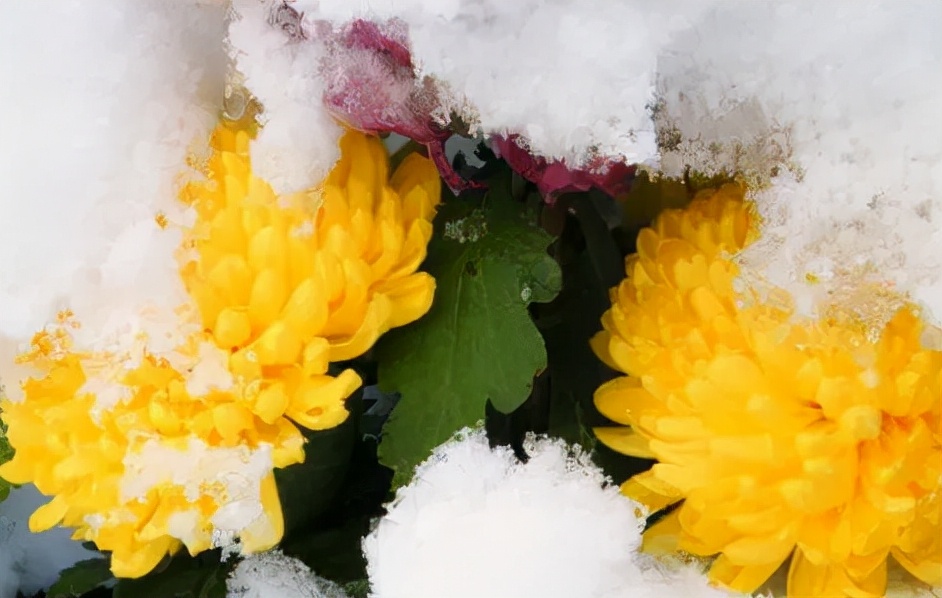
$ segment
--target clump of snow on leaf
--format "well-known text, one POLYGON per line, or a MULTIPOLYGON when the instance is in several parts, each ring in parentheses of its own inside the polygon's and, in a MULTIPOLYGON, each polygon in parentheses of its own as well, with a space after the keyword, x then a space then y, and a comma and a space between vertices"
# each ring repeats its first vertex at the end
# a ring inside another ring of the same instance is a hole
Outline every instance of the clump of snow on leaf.
POLYGON ((254 0, 235 0, 228 38, 232 58, 245 86, 264 106, 264 111, 259 117, 264 126, 251 148, 254 171, 279 193, 302 191, 319 183, 340 156, 338 143, 342 130, 325 110, 322 99, 325 89, 324 79, 318 76, 319 65, 326 55, 325 45, 316 39, 300 43, 273 21, 272 5, 254 0))
POLYGON ((624 497, 578 447, 568 447, 564 442, 530 437, 524 445, 530 461, 522 464, 508 447, 490 448, 484 432, 464 429, 416 469, 414 481, 399 490, 387 514, 363 543, 374 598, 448 598, 539 596, 546 598, 653 598, 666 595, 725 596, 723 592, 707 587, 704 576, 685 566, 670 566, 636 554, 644 521, 638 506, 624 497))
POLYGON ((96 553, 87 550, 77 541, 71 539, 71 531, 64 528, 57 528, 40 533, 29 532, 28 518, 36 508, 47 502, 48 498, 42 495, 31 485, 12 489, 7 499, 0 503, 0 598, 15 597, 18 591, 27 596, 31 596, 53 584, 57 580, 60 571, 69 567, 82 560, 96 557, 96 553))
POLYGON ((9 393, 16 393, 20 374, 12 369, 13 355, 61 309, 72 309, 83 327, 75 331, 77 346, 124 350, 143 332, 156 341, 176 332, 177 318, 172 311, 187 299, 179 277, 175 252, 180 242, 180 226, 189 219, 176 198, 189 151, 205 143, 216 119, 223 91, 225 15, 224 3, 113 0, 87 3, 45 1, 4 3, 0 25, 0 56, 18 58, 0 60, 0 102, 7 115, 0 143, 0 284, 0 372, 9 393), (165 231, 156 222, 161 213, 169 222, 165 231))
POLYGON ((332 582, 319 578, 305 565, 300 561, 276 550, 247 557, 238 564, 227 581, 227 598, 347 598, 342 589, 332 582))

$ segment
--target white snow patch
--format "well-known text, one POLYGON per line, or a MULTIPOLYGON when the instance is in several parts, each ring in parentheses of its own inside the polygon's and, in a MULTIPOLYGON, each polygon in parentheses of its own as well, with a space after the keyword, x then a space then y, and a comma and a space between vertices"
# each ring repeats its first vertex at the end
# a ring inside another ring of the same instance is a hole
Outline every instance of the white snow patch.
POLYGON ((144 497, 150 489, 165 485, 182 487, 187 500, 196 502, 202 494, 210 494, 220 506, 210 520, 217 530, 230 531, 238 534, 250 529, 265 517, 261 499, 261 481, 273 470, 271 445, 263 444, 253 450, 243 446, 228 448, 208 446, 199 438, 191 438, 184 450, 153 439, 146 440, 138 451, 129 451, 124 460, 125 475, 121 483, 121 500, 126 501, 144 497))
POLYGON ((77 2, 41 1, 4 3, 0 17, 0 55, 17 58, 0 61, 0 103, 8 116, 0 142, 0 283, 0 375, 12 395, 23 372, 11 366, 14 354, 61 309, 72 308, 83 327, 75 337, 80 347, 113 342, 122 326, 149 327, 142 310, 158 313, 156 321, 164 321, 187 298, 178 277, 175 253, 180 241, 180 227, 189 220, 177 201, 177 191, 190 149, 206 142, 222 99, 225 65, 225 4, 193 1, 167 2, 161 0, 77 2), (167 216, 169 227, 163 231, 154 220, 159 212, 167 216))
POLYGON ((234 383, 234 379, 228 368, 229 353, 221 349, 211 342, 205 341, 200 344, 195 364, 190 371, 186 381, 187 392, 194 397, 204 396, 214 390, 223 391, 231 389, 234 383))
POLYGON ((523 465, 507 447, 490 450, 484 432, 464 429, 417 468, 413 482, 398 491, 395 501, 363 544, 374 598, 458 598, 539 596, 549 598, 653 598, 668 595, 718 597, 730 594, 708 587, 704 575, 685 566, 670 566, 636 554, 644 522, 640 507, 623 496, 578 447, 567 447, 564 442, 530 437, 524 447, 531 459, 523 465))
POLYGON ((324 82, 318 75, 318 68, 324 55, 324 46, 316 40, 298 43, 268 24, 269 10, 267 4, 258 0, 234 0, 233 5, 236 14, 229 28, 230 51, 245 87, 265 106, 260 118, 265 125, 251 147, 253 170, 280 194, 301 191, 319 184, 339 157, 339 139, 343 131, 326 111, 323 104, 324 82))
POLYGON ((427 74, 442 83, 447 92, 438 113, 443 118, 453 111, 483 134, 521 133, 537 154, 566 159, 573 165, 581 165, 591 153, 623 157, 632 162, 648 162, 656 157, 655 129, 647 108, 655 98, 655 68, 659 49, 693 22, 712 2, 700 0, 671 0, 659 3, 589 0, 576 3, 560 0, 450 0, 356 1, 344 0, 294 0, 289 5, 305 15, 305 24, 327 19, 339 24, 358 17, 373 20, 399 19, 408 25, 412 54, 420 78, 427 74))
POLYGON ((942 82, 942 47, 935 38, 942 18, 942 3, 918 0, 905 3, 870 0, 866 2, 729 2, 705 14, 692 33, 676 37, 664 50, 658 64, 661 110, 657 116, 662 138, 671 141, 662 156, 663 170, 677 176, 686 165, 705 172, 740 170, 756 182, 773 184, 755 197, 764 223, 761 241, 748 249, 742 260, 747 269, 793 294, 803 314, 813 316, 834 303, 855 303, 848 295, 871 284, 897 290, 924 304, 937 321, 942 317, 942 82))
POLYGON ((227 598, 346 598, 346 594, 336 584, 318 577, 299 560, 285 555, 276 550, 247 557, 238 564, 227 581, 227 598))
POLYGON ((484 134, 520 133, 533 152, 579 165, 593 155, 622 158, 676 175, 689 166, 702 171, 739 170, 755 183, 776 183, 757 198, 765 222, 763 239, 742 260, 754 276, 792 292, 803 315, 813 316, 848 298, 849 289, 882 286, 917 300, 937 324, 942 316, 942 110, 942 47, 936 40, 942 5, 934 0, 864 0, 754 2, 750 0, 646 2, 642 0, 521 0, 513 3, 496 0, 294 0, 289 2, 312 32, 323 18, 339 25, 356 18, 377 20, 397 19, 406 24, 418 75, 434 77, 445 92, 436 114, 443 119, 453 110, 484 134), (820 281, 809 289, 806 274, 820 281))

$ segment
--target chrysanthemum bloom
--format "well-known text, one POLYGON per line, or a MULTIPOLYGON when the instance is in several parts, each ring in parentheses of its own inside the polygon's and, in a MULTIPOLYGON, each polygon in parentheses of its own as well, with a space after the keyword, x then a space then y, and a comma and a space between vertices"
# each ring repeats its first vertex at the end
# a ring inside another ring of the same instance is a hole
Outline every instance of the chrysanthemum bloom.
POLYGON ((788 591, 792 596, 881 596, 885 590, 888 555, 925 583, 942 585, 942 380, 942 352, 924 347, 926 329, 914 307, 904 304, 875 335, 852 312, 837 310, 814 322, 796 317, 786 293, 742 290, 733 256, 755 238, 756 220, 738 185, 700 194, 686 210, 668 210, 638 236, 637 253, 626 260, 628 277, 612 294, 613 307, 603 317, 604 330, 593 341, 594 350, 612 367, 627 374, 600 387, 595 396, 596 406, 611 420, 631 427, 598 429, 599 439, 617 451, 659 461, 652 469, 623 483, 623 492, 655 511, 680 503, 646 532, 644 547, 650 551, 718 555, 709 573, 714 582, 742 591, 753 591, 791 556, 788 591))
MULTIPOLYGON (((244 553, 266 550, 281 540, 283 520, 272 469, 303 461, 303 438, 296 425, 318 430, 336 426, 348 416, 343 402, 362 382, 351 369, 328 375, 328 363, 350 359, 366 352, 384 331, 420 318, 431 304, 435 280, 417 270, 425 255, 441 185, 433 163, 415 154, 407 158, 390 180, 385 151, 379 140, 352 132, 341 140, 342 157, 320 189, 288 197, 276 197, 265 182, 253 177, 248 156, 250 133, 225 123, 216 129, 206 182, 188 184, 181 197, 197 215, 180 249, 181 277, 192 302, 179 308, 177 325, 165 338, 137 334, 130 347, 83 349, 73 341, 79 317, 66 311, 58 323, 37 334, 21 361, 37 371, 23 383, 23 401, 3 401, 2 412, 16 456, 0 468, 0 475, 14 483, 31 482, 52 500, 32 515, 29 526, 36 532, 60 523, 76 528, 74 538, 91 541, 112 554, 112 570, 117 576, 134 577, 147 573, 166 555, 185 545, 192 554, 212 546, 214 533, 239 536, 244 553)), ((156 225, 175 226, 159 215, 156 225)))

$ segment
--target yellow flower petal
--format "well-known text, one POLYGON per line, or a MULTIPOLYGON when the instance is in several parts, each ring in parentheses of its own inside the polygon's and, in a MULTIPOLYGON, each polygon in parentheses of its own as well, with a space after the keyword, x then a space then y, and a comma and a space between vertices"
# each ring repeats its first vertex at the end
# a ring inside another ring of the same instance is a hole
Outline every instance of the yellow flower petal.
POLYGON ((842 564, 827 564, 815 565, 805 558, 800 550, 796 550, 791 562, 788 575, 788 595, 799 596, 846 596, 856 598, 878 598, 883 596, 886 587, 887 575, 885 560, 881 560, 879 565, 867 576, 856 579, 849 574, 842 564))
MULTIPOLYGON (((735 591, 742 592, 750 592, 767 580, 779 567, 784 558, 777 563, 773 562, 757 565, 734 565, 729 558, 721 554, 714 562, 710 569, 708 574, 711 581, 735 591)), ((819 596, 823 598, 828 594, 793 594, 790 586, 789 595, 800 596, 819 596)))
POLYGON ((240 534, 244 553, 254 553, 268 550, 275 546, 281 539, 284 533, 284 520, 275 480, 273 475, 268 475, 261 481, 261 495, 260 500, 263 507, 263 514, 259 517, 247 528, 240 534))
POLYGON ((621 492, 626 496, 645 506, 652 512, 656 512, 681 500, 684 496, 679 490, 667 484, 653 474, 650 470, 634 476, 621 485, 621 492))
POLYGON ((704 556, 717 555, 710 578, 740 591, 754 591, 792 553, 789 596, 879 596, 885 585, 885 560, 891 552, 912 574, 929 583, 942 584, 942 514, 942 437, 942 352, 922 346, 923 324, 914 305, 906 304, 885 324, 877 341, 854 315, 840 314, 818 320, 802 319, 792 312, 792 299, 782 289, 748 289, 740 278, 736 254, 756 238, 756 215, 738 184, 701 192, 684 210, 667 210, 637 237, 637 253, 625 260, 627 278, 611 293, 612 306, 601 319, 603 330, 592 339, 592 348, 607 365, 627 375, 602 385, 594 395, 597 410, 622 427, 597 429, 598 440, 615 450, 660 461, 652 469, 624 483, 621 491, 657 511, 680 501, 678 508, 646 532, 645 549, 685 551, 704 556))
POLYGON ((122 578, 137 578, 147 574, 157 566, 166 555, 170 554, 179 543, 166 535, 153 541, 139 545, 133 552, 118 552, 112 553, 111 570, 116 577, 122 578))
POLYGON ((593 432, 598 439, 604 444, 613 450, 627 455, 641 458, 650 459, 655 457, 654 453, 651 451, 649 441, 646 437, 628 428, 606 427, 608 428, 594 428, 593 432))
POLYGON ((51 501, 40 507, 30 516, 29 523, 30 531, 35 533, 47 530, 59 524, 69 507, 68 501, 64 498, 60 496, 56 496, 51 501))
POLYGON ((388 329, 414 321, 430 308, 435 281, 416 271, 424 256, 441 190, 433 162, 418 155, 407 158, 390 181, 386 153, 381 140, 351 131, 341 142, 341 158, 322 186, 282 198, 252 172, 249 149, 253 130, 223 122, 213 134, 210 160, 201 169, 209 180, 186 183, 179 200, 197 216, 179 248, 180 276, 191 301, 177 310, 180 343, 167 348, 167 338, 138 335, 129 349, 74 347, 70 331, 80 323, 66 317, 35 336, 29 350, 18 359, 38 373, 23 382, 24 402, 0 404, 16 456, 0 470, 13 483, 33 483, 53 500, 32 514, 30 526, 37 530, 63 524, 77 528, 73 535, 111 553, 113 573, 126 578, 144 575, 184 544, 195 553, 212 545, 213 520, 233 501, 259 500, 263 513, 237 531, 245 551, 262 551, 274 546, 283 536, 283 515, 271 468, 291 465, 304 459, 304 438, 294 423, 321 431, 346 420, 345 401, 362 383, 352 369, 329 377, 330 362, 362 356, 388 329), (228 478, 208 463, 217 456, 229 467, 251 464, 245 487, 230 488, 228 478), (192 467, 169 473, 140 463, 150 458, 163 459, 169 451, 179 453, 183 464, 194 450, 192 467), (252 483, 260 483, 260 496, 251 496, 252 483))

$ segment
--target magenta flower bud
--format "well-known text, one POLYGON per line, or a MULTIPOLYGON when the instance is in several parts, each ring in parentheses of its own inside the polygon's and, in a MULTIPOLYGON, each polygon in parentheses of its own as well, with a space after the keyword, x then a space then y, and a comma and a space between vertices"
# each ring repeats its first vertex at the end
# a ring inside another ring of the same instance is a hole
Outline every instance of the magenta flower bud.
POLYGON ((630 189, 636 170, 636 166, 627 164, 622 160, 600 157, 591 159, 584 168, 571 168, 562 160, 549 160, 544 157, 533 155, 520 144, 518 135, 513 134, 508 136, 496 136, 492 138, 492 149, 501 157, 519 174, 535 184, 548 203, 553 203, 558 196, 564 193, 586 191, 592 188, 596 188, 614 197, 627 193, 630 189))

